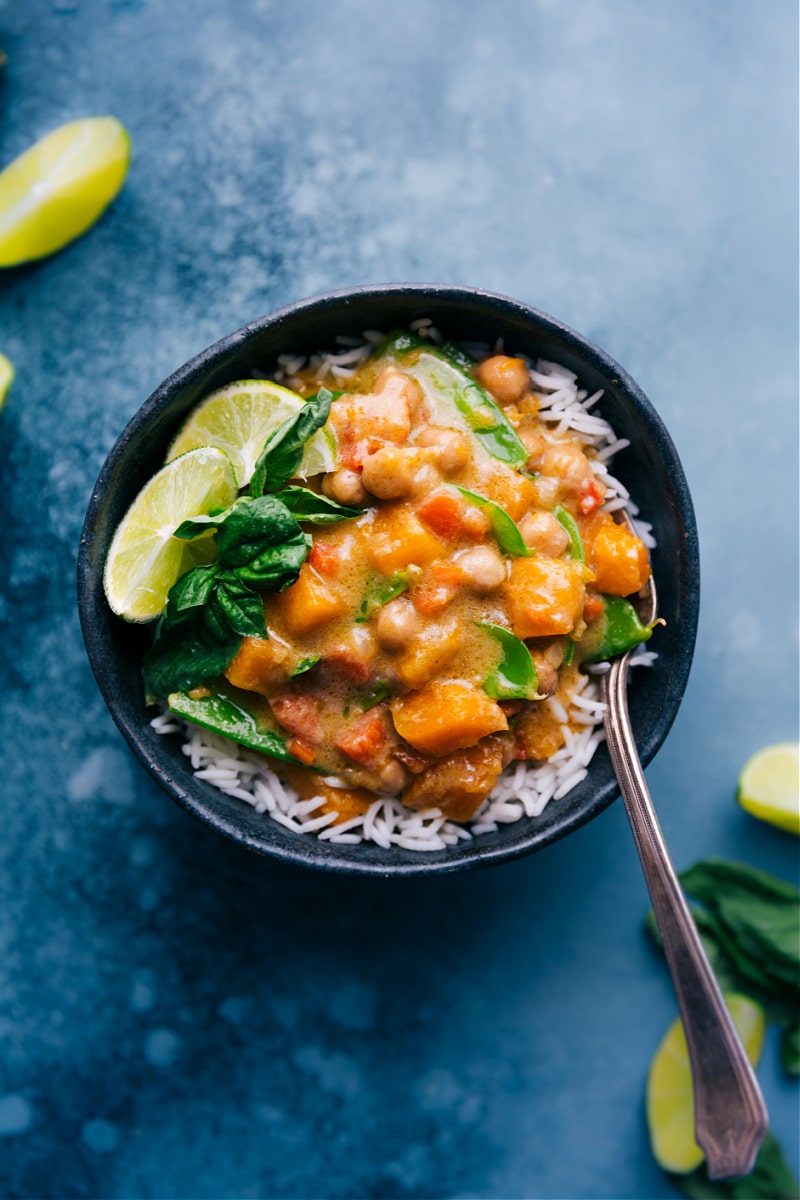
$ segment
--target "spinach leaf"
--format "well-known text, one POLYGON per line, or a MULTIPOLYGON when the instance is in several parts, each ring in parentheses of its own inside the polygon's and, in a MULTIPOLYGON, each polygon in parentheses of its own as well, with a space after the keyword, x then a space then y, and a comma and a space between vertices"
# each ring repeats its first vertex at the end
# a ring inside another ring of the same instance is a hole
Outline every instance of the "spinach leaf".
POLYGON ((797 1200, 799 1194, 797 1182, 785 1160, 779 1143, 771 1132, 767 1132, 758 1154, 752 1172, 743 1178, 718 1181, 710 1181, 705 1163, 688 1174, 670 1174, 670 1178, 676 1188, 691 1200, 797 1200))
POLYGON ((239 636, 228 631, 227 636, 220 637, 207 626, 204 609, 198 611, 185 622, 159 633, 142 661, 145 690, 148 699, 166 696, 175 690, 187 691, 222 673, 237 652, 241 641, 239 636))
POLYGON ((217 561, 220 569, 235 570, 241 580, 271 590, 281 589, 295 581, 308 552, 306 537, 295 519, 285 506, 275 496, 265 495, 252 500, 246 500, 234 506, 218 529, 217 536, 217 561))
POLYGON ((218 570, 215 564, 192 568, 179 578, 170 590, 167 605, 159 625, 160 629, 170 629, 193 617, 196 609, 201 608, 207 603, 215 584, 218 570))
POLYGON ((245 582, 233 571, 225 571, 218 577, 217 585, 210 603, 227 623, 233 633, 258 638, 267 638, 267 633, 261 595, 245 582))
POLYGON ((504 554, 519 557, 526 557, 531 556, 533 552, 526 543, 517 525, 501 506, 485 497, 461 487, 457 487, 458 491, 469 501, 481 509, 489 518, 494 536, 500 548, 504 554))
POLYGON ((362 515, 363 510, 342 505, 329 498, 297 485, 289 485, 275 495, 298 520, 318 524, 331 524, 347 519, 351 519, 362 515))
POLYGON ((493 699, 535 699, 538 693, 538 675, 528 647, 510 631, 504 627, 487 621, 477 622, 500 646, 502 653, 499 663, 483 682, 483 689, 493 699))
MULTIPOLYGON (((692 914, 715 974, 723 990, 740 992, 753 998, 763 1007, 768 1021, 785 1027, 781 1043, 781 1054, 784 1067, 791 1075, 800 1073, 799 1031, 800 1023, 800 988, 796 983, 800 953, 797 932, 800 915, 800 894, 793 886, 776 877, 742 864, 709 859, 698 863, 679 876, 687 892, 704 902, 705 908, 692 907, 692 914)), ((660 944, 652 912, 646 922, 648 930, 660 944)))
POLYGON ((323 426, 328 418, 334 394, 323 386, 315 396, 308 399, 295 417, 289 418, 280 425, 268 439, 256 464, 250 487, 250 496, 259 497, 266 491, 277 492, 294 476, 300 464, 305 444, 319 428, 323 426))
POLYGON ((766 974, 800 990, 800 948, 796 931, 800 925, 800 891, 792 885, 747 865, 719 860, 707 860, 696 864, 680 876, 683 887, 716 914, 720 922, 744 953, 760 962, 766 974))

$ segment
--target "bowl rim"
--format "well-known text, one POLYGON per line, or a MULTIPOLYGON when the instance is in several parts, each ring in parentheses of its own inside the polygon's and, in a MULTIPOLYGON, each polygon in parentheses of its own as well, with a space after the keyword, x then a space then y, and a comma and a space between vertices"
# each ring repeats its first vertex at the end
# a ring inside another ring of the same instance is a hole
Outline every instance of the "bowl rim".
MULTIPOLYGON (((679 709, 688 681, 699 622, 699 549, 694 509, 685 474, 669 432, 654 405, 622 365, 580 333, 551 315, 503 294, 461 285, 434 283, 386 283, 346 287, 302 298, 256 318, 204 348, 162 381, 127 422, 105 458, 93 488, 83 524, 77 559, 78 612, 87 655, 101 693, 113 719, 136 757, 173 800, 204 824, 259 855, 339 874, 408 878, 415 875, 446 874, 521 858, 545 847, 600 815, 620 795, 613 778, 579 812, 557 814, 545 830, 536 831, 510 845, 486 845, 483 837, 475 837, 468 847, 473 853, 448 857, 445 850, 434 854, 411 852, 420 861, 400 859, 395 864, 366 857, 342 859, 327 852, 328 846, 312 836, 295 835, 297 846, 270 842, 268 837, 254 837, 214 809, 211 796, 207 802, 201 792, 193 792, 173 775, 164 762, 155 759, 141 738, 141 731, 127 720, 116 697, 115 679, 93 619, 101 608, 107 611, 101 572, 92 569, 92 552, 98 515, 130 442, 154 416, 167 406, 176 392, 203 380, 256 335, 313 312, 318 314, 342 304, 396 297, 456 306, 483 305, 489 322, 492 309, 563 340, 575 355, 609 379, 641 413, 673 479, 686 553, 692 565, 695 586, 682 595, 681 660, 675 686, 657 726, 640 747, 640 759, 645 768, 663 745, 679 709), (309 852, 325 845, 326 853, 309 852)), ((267 836, 277 824, 264 813, 264 831, 267 836)), ((165 762, 171 755, 165 739, 165 762)))

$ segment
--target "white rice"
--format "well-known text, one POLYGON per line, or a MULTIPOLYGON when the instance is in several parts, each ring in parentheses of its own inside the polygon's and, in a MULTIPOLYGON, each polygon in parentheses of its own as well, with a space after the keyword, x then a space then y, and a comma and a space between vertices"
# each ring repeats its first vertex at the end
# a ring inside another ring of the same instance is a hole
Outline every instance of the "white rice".
MULTIPOLYGON (((221 736, 184 721, 167 712, 153 718, 152 727, 160 734, 183 734, 182 752, 188 757, 195 775, 298 834, 312 834, 335 845, 356 845, 366 841, 390 850, 392 845, 419 852, 438 851, 523 819, 538 817, 550 801, 563 798, 586 777, 594 754, 604 738, 599 678, 609 664, 597 664, 589 674, 581 674, 567 705, 552 697, 545 701, 561 727, 565 743, 550 759, 536 766, 524 761, 509 764, 489 798, 466 825, 446 819, 437 808, 419 813, 405 808, 395 796, 378 796, 365 813, 337 823, 335 812, 317 813, 325 802, 323 796, 303 800, 269 768, 269 759, 221 736)), ((591 411, 603 392, 589 393, 579 387, 575 373, 544 359, 529 365, 533 388, 540 399, 539 417, 548 427, 548 440, 559 441, 567 432, 588 450, 594 473, 607 489, 603 508, 611 512, 627 509, 647 547, 655 546, 650 525, 638 519, 638 511, 625 486, 608 471, 608 462, 629 443, 617 437, 609 423, 591 411)), ((288 387, 300 387, 299 372, 311 368, 317 380, 346 383, 383 338, 382 332, 369 330, 361 338, 337 337, 340 352, 309 357, 280 355, 273 378, 288 387)), ((443 340, 428 318, 413 323, 412 330, 438 344, 443 340)), ((632 655, 631 666, 650 666, 657 655, 641 646, 632 655)), ((473 345, 467 348, 476 358, 487 352, 487 346, 473 345)), ((334 787, 348 786, 336 777, 327 777, 324 782, 334 787)))

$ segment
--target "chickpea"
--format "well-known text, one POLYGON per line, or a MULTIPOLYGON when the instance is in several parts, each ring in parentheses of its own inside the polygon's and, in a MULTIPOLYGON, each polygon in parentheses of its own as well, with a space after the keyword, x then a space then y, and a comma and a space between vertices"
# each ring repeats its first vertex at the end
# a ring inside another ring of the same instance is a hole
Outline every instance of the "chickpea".
POLYGON ((393 758, 389 762, 380 772, 381 790, 392 795, 399 793, 404 787, 407 781, 408 776, 402 765, 397 759, 393 758))
POLYGON ((341 468, 324 477, 322 487, 324 494, 342 504, 348 506, 362 506, 366 500, 366 492, 358 472, 345 468, 341 468))
POLYGON ((489 532, 490 524, 489 518, 477 506, 467 505, 463 518, 462 527, 465 535, 475 541, 483 540, 489 532))
POLYGON ((475 372, 476 380, 492 394, 497 401, 504 406, 514 404, 521 399, 530 388, 530 379, 526 365, 522 359, 499 355, 495 355, 481 362, 475 372))
POLYGON ((433 448, 436 464, 445 476, 453 475, 467 465, 470 457, 470 449, 466 437, 457 430, 429 426, 420 433, 417 439, 417 445, 433 448))
POLYGON ((478 546, 459 555, 456 560, 462 572, 465 585, 482 596, 495 591, 505 582, 507 575, 506 563, 499 553, 490 546, 478 546))
POLYGON ((387 445, 368 456, 363 463, 362 479, 364 487, 374 495, 382 499, 399 499, 408 495, 412 487, 412 471, 416 458, 415 452, 387 445))
POLYGON ((567 493, 578 494, 583 486, 593 479, 593 473, 587 457, 578 447, 562 444, 549 446, 542 457, 542 470, 546 475, 558 477, 562 488, 567 493))
POLYGON ((536 513, 525 516, 519 523, 519 528, 527 545, 552 558, 558 558, 566 549, 569 543, 568 535, 556 518, 550 513, 536 513))
POLYGON ((381 608, 376 621, 376 633, 379 641, 387 650, 402 650, 420 631, 421 621, 412 603, 405 597, 398 597, 381 608))

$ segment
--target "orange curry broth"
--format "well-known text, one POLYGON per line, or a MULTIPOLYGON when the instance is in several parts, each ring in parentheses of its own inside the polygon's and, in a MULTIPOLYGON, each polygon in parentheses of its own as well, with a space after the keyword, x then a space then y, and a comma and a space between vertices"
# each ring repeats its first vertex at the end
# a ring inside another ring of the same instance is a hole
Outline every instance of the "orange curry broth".
MULTIPOLYGON (((538 403, 523 361, 495 354, 476 367, 475 378, 493 396, 531 454, 522 473, 491 457, 453 414, 449 424, 433 423, 418 383, 398 366, 367 362, 332 406, 330 424, 338 439, 340 468, 310 483, 341 503, 365 508, 361 517, 313 530, 314 544, 296 582, 280 594, 263 597, 269 639, 246 638, 225 674, 232 685, 265 698, 275 722, 286 732, 290 751, 308 767, 274 766, 303 796, 324 795, 325 808, 343 820, 365 810, 376 794, 397 794, 410 809, 438 808, 454 820, 468 820, 493 789, 504 767, 513 759, 546 760, 564 743, 561 725, 541 701, 491 700, 481 685, 501 659, 500 645, 479 623, 488 621, 509 629, 528 644, 537 669, 541 699, 554 694, 567 704, 577 671, 564 657, 604 608, 599 592, 626 596, 641 589, 651 570, 645 545, 601 510, 603 490, 580 443, 568 435, 554 442, 538 418, 538 403), (518 524, 532 557, 509 557, 500 551, 485 513, 455 489, 465 488, 498 503, 518 524), (585 544, 586 565, 568 557, 568 537, 552 511, 559 504, 575 518, 585 544), (292 674, 303 660, 318 660, 309 670, 292 674), (324 782, 325 776, 337 776, 339 788, 324 782)), ((303 391, 317 392, 319 382, 307 377, 303 391)))

